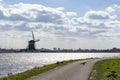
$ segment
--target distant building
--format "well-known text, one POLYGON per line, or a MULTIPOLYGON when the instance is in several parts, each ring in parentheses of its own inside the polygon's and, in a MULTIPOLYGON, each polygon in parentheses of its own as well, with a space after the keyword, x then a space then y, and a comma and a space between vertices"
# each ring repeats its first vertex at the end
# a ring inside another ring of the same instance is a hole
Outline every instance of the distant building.
POLYGON ((57 51, 57 48, 53 48, 53 51, 57 51))

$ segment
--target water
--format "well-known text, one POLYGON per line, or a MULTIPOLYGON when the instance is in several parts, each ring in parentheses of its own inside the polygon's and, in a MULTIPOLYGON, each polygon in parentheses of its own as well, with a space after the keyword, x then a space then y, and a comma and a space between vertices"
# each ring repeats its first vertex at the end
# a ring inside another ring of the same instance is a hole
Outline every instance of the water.
POLYGON ((22 72, 33 68, 38 66, 42 66, 44 65, 53 63, 59 61, 73 59, 79 59, 88 58, 101 57, 99 58, 104 57, 118 57, 120 54, 118 53, 12 53, 14 54, 6 53, 2 53, 4 54, 0 54, 0 77, 3 77, 8 75, 8 73, 12 73, 14 74, 22 72))

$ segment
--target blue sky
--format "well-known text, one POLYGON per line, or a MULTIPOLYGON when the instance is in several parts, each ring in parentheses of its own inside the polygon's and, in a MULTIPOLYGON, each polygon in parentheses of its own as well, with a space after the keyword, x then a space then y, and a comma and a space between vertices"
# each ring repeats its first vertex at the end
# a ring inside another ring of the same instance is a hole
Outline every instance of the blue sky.
POLYGON ((7 0, 0 0, 0 35, 0 47, 3 48, 27 48, 28 41, 31 39, 31 31, 34 31, 35 37, 37 39, 41 39, 41 41, 36 44, 37 49, 38 48, 52 48, 56 47, 65 48, 86 48, 90 49, 92 48, 99 49, 103 49, 116 47, 120 48, 120 30, 119 32, 120 26, 120 14, 119 16, 120 10, 120 1, 118 0, 11 0, 13 1, 7 0))

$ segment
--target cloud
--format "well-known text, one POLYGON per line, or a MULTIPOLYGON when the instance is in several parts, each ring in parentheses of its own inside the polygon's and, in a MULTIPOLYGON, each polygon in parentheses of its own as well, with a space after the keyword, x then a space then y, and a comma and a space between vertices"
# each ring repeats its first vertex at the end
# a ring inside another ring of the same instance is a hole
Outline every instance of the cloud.
POLYGON ((64 10, 64 7, 60 7, 56 8, 57 10, 62 11, 64 10))
POLYGON ((89 11, 85 14, 85 18, 86 18, 94 20, 104 20, 115 19, 115 16, 112 16, 108 13, 104 11, 89 11))
POLYGON ((4 6, 0 6, 0 14, 1 18, 5 20, 20 21, 27 21, 38 22, 53 23, 59 24, 60 23, 64 23, 64 22, 66 19, 66 17, 64 13, 60 10, 62 8, 56 8, 58 9, 42 6, 43 5, 33 4, 28 4, 20 3, 18 4, 10 5, 3 7, 4 6))
POLYGON ((105 10, 109 12, 114 12, 115 10, 114 11, 113 7, 107 7, 105 10))
POLYGON ((45 31, 47 30, 48 31, 47 29, 49 29, 51 30, 51 28, 49 28, 54 26, 55 29, 56 26, 63 25, 69 23, 69 21, 68 17, 67 17, 65 12, 62 10, 65 9, 61 7, 57 8, 54 8, 46 7, 42 5, 34 4, 30 4, 18 3, 20 4, 8 5, 5 6, 1 5, 0 8, 0 27, 1 25, 0 29, 3 30, 12 30, 29 31, 33 29, 36 30, 34 29, 39 29, 45 31))
MULTIPOLYGON (((64 7, 60 7, 56 8, 49 7, 39 4, 33 4, 17 3, 19 4, 9 5, 0 5, 0 33, 1 35, 0 40, 1 40, 0 44, 6 43, 7 42, 6 46, 8 46, 12 43, 20 43, 22 44, 17 46, 24 46, 24 48, 27 44, 27 41, 31 39, 31 35, 30 31, 34 30, 35 36, 36 38, 40 38, 41 40, 40 46, 41 45, 47 45, 51 43, 53 43, 52 46, 56 46, 56 44, 63 45, 62 42, 65 42, 66 43, 70 41, 72 42, 76 41, 80 42, 81 38, 90 40, 91 39, 106 38, 111 37, 115 37, 119 38, 120 36, 120 21, 119 16, 120 6, 118 5, 113 5, 103 9, 104 10, 96 10, 86 11, 83 16, 78 16, 78 13, 74 12, 66 11, 64 7), (49 38, 49 42, 48 40, 49 38)), ((83 40, 81 43, 82 44, 83 40)))
POLYGON ((118 5, 112 5, 104 9, 107 11, 111 13, 118 11, 120 11, 120 6, 118 5))
POLYGON ((0 2, 3 2, 3 0, 0 0, 0 2))
MULTIPOLYGON (((7 32, 14 30, 19 32, 19 31, 23 32, 21 31, 27 32, 33 30, 37 32, 40 32, 51 35, 55 37, 62 36, 67 37, 65 36, 69 36, 74 38, 76 38, 72 36, 81 37, 93 37, 93 36, 97 37, 101 37, 106 34, 109 33, 111 33, 119 35, 119 31, 117 31, 117 28, 120 27, 120 22, 116 17, 120 15, 118 15, 114 13, 112 13, 116 11, 116 9, 120 9, 118 5, 110 6, 102 10, 95 10, 87 11, 84 15, 84 16, 79 17, 76 12, 69 12, 65 11, 64 7, 60 7, 56 8, 48 7, 38 4, 33 4, 17 3, 19 4, 9 5, 0 5, 0 31, 9 31, 7 32), (114 31, 111 31, 112 30, 114 31)), ((111 34, 110 34, 108 35, 115 36, 111 34)), ((49 35, 45 35, 47 36, 49 35)))
MULTIPOLYGON (((80 34, 83 32, 85 33, 83 34, 84 36, 93 37, 104 37, 104 36, 108 37, 108 33, 109 33, 109 37, 113 37, 116 36, 112 34, 117 34, 118 36, 120 32, 118 30, 120 26, 120 22, 117 17, 118 15, 114 13, 114 14, 112 13, 111 15, 111 12, 107 12, 106 10, 101 10, 97 11, 93 10, 91 11, 87 11, 83 17, 76 18, 72 18, 71 21, 71 22, 74 27, 72 29, 73 32, 76 32, 80 34)), ((117 35, 116 37, 118 37, 117 35)))
POLYGON ((67 12, 66 15, 69 16, 77 16, 77 13, 73 12, 67 12))

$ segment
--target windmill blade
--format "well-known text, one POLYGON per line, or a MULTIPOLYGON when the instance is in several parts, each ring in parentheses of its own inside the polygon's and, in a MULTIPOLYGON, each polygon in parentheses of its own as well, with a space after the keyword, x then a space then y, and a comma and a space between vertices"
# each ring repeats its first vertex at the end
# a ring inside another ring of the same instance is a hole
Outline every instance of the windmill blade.
POLYGON ((34 42, 37 42, 41 40, 38 39, 34 42))
POLYGON ((32 36, 34 41, 35 41, 35 39, 33 31, 32 32, 32 36))

